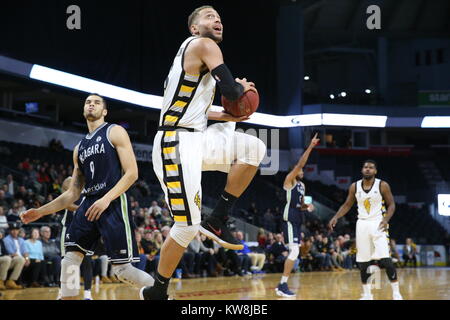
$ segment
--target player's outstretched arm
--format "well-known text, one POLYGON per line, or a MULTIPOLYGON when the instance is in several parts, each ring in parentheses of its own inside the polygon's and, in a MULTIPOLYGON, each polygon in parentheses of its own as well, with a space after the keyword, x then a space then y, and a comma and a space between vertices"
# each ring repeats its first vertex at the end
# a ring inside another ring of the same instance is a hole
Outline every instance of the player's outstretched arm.
POLYGON ((330 221, 328 225, 329 229, 332 231, 335 226, 336 225, 339 218, 347 214, 350 209, 351 209, 353 205, 356 200, 355 196, 356 188, 356 184, 354 183, 353 182, 349 189, 347 198, 343 205, 340 208, 333 218, 330 221))
POLYGON ((306 164, 310 154, 312 150, 320 141, 321 140, 317 138, 318 134, 316 133, 312 139, 309 146, 308 147, 302 155, 298 162, 295 166, 286 177, 284 183, 284 188, 286 189, 290 189, 294 185, 296 180, 296 176, 300 173, 300 171, 306 164))
POLYGON ((383 218, 382 222, 380 224, 379 228, 383 231, 387 230, 388 228, 388 224, 394 213, 396 207, 393 195, 392 194, 390 187, 388 183, 384 181, 380 181, 380 191, 387 207, 387 211, 383 218))
POLYGON ((111 202, 127 191, 138 178, 138 169, 137 164, 131 142, 127 132, 123 127, 116 125, 110 131, 110 139, 117 152, 124 174, 114 187, 107 193, 93 204, 86 212, 87 219, 90 221, 98 220, 101 215, 111 202))
POLYGON ((84 176, 79 168, 77 159, 78 155, 78 147, 76 147, 73 154, 73 158, 74 168, 72 177, 68 189, 65 191, 58 197, 49 203, 39 208, 35 209, 30 209, 21 214, 21 219, 23 223, 27 224, 37 220, 46 215, 54 213, 63 209, 65 209, 72 205, 74 201, 75 201, 79 198, 81 193, 84 186, 84 176))

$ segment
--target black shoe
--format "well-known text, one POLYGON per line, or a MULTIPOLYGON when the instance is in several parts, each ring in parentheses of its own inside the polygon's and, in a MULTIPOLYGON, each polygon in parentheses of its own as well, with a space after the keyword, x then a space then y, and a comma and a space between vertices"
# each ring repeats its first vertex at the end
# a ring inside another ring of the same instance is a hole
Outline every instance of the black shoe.
POLYGON ((165 293, 159 292, 157 292, 152 285, 151 287, 148 286, 140 289, 139 294, 141 300, 169 300, 169 296, 165 293))
POLYGON ((244 248, 243 244, 233 237, 225 222, 224 222, 217 218, 212 216, 209 216, 203 220, 200 226, 200 232, 209 238, 215 241, 225 248, 233 250, 241 250, 244 248))

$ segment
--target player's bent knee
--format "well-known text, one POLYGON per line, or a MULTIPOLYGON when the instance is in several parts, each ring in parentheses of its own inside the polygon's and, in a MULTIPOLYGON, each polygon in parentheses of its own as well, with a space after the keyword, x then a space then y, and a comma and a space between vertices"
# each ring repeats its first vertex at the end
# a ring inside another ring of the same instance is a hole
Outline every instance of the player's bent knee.
POLYGON ((80 287, 80 266, 83 259, 83 255, 70 251, 72 252, 67 252, 61 262, 61 293, 62 297, 71 297, 78 296, 80 287))
POLYGON ((245 139, 238 139, 237 144, 237 160, 248 164, 254 166, 259 166, 261 162, 264 158, 266 154, 266 150, 267 148, 263 141, 258 138, 248 134, 245 134, 245 139))
POLYGON ((381 267, 385 268, 386 272, 387 275, 390 281, 396 281, 397 279, 397 273, 394 265, 391 258, 381 258, 379 263, 381 267))
POLYGON ((198 224, 190 226, 186 226, 175 223, 170 230, 170 234, 171 238, 181 246, 185 248, 187 248, 189 244, 194 238, 197 234, 199 230, 200 224, 198 224))
POLYGON ((371 275, 368 270, 371 264, 369 263, 371 262, 358 262, 358 265, 360 270, 361 276, 361 280, 363 284, 366 284, 371 275))
POLYGON ((287 258, 294 261, 298 258, 299 252, 299 248, 298 244, 292 244, 294 245, 289 245, 289 254, 287 258))

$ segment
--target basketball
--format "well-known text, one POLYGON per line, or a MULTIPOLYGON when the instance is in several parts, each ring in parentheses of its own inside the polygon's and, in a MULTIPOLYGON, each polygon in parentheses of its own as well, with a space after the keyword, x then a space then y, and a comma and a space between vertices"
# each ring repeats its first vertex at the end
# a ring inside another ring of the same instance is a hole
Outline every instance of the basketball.
POLYGON ((234 101, 230 101, 223 96, 222 96, 221 100, 222 104, 226 112, 236 117, 249 116, 254 113, 257 109, 259 105, 259 95, 256 91, 249 90, 242 95, 239 99, 234 101))

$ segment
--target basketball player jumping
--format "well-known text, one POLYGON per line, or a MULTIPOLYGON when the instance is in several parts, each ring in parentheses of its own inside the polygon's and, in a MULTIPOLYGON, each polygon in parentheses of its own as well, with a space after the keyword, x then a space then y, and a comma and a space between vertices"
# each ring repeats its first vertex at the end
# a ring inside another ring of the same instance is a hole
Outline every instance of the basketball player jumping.
POLYGON ((224 62, 221 50, 218 45, 222 40, 223 27, 219 14, 210 6, 204 6, 194 10, 188 19, 188 25, 191 36, 183 42, 175 58, 165 84, 164 100, 161 112, 159 128, 154 140, 152 157, 154 170, 159 180, 175 223, 162 247, 154 287, 141 288, 141 298, 150 300, 167 299, 167 290, 170 278, 189 243, 199 231, 228 249, 239 250, 243 248, 242 244, 232 236, 226 224, 229 212, 235 202, 245 190, 253 178, 265 154, 266 147, 262 141, 255 137, 235 131, 236 122, 247 119, 246 117, 236 118, 226 113, 209 111, 215 92, 216 82, 223 96, 232 101, 237 99, 247 90, 255 90, 254 84, 243 79, 234 79, 230 71, 224 62), (201 222, 201 171, 214 170, 228 173, 226 186, 212 213, 201 222), (206 127, 208 119, 226 121, 206 127))
POLYGON ((387 233, 388 223, 395 211, 395 202, 390 187, 387 182, 375 178, 377 171, 377 166, 375 161, 371 160, 366 160, 363 165, 362 171, 363 179, 353 183, 349 189, 347 198, 336 214, 329 222, 329 228, 332 230, 337 223, 338 219, 348 213, 355 201, 357 202, 358 214, 358 218, 356 226, 356 239, 357 253, 356 260, 360 268, 363 293, 361 300, 373 300, 373 296, 371 292, 371 285, 368 281, 371 275, 369 269, 372 260, 379 260, 379 265, 385 268, 387 276, 390 280, 393 293, 393 300, 401 300, 403 299, 400 293, 396 269, 390 257, 389 242, 387 233), (385 204, 388 208, 385 214, 385 204))
POLYGON ((285 261, 283 274, 280 282, 278 286, 275 290, 277 295, 285 297, 292 297, 296 294, 289 290, 287 282, 295 262, 299 254, 299 242, 301 239, 302 210, 307 210, 311 212, 315 209, 312 204, 304 204, 305 190, 305 186, 302 180, 304 176, 303 168, 306 164, 312 149, 321 141, 317 137, 317 132, 312 139, 308 147, 295 166, 285 178, 283 187, 286 192, 286 202, 283 217, 283 231, 285 242, 289 248, 289 254, 285 261))
POLYGON ((74 168, 71 182, 68 190, 49 203, 37 209, 31 209, 22 214, 21 218, 24 223, 30 223, 44 216, 66 208, 79 198, 83 190, 83 198, 68 228, 65 238, 66 253, 61 263, 61 289, 62 299, 77 299, 79 291, 79 271, 84 255, 91 253, 100 236, 104 239, 106 251, 112 263, 112 267, 116 276, 122 281, 140 287, 153 284, 154 280, 150 275, 132 266, 131 262, 139 260, 136 241, 134 237, 134 223, 128 210, 129 202, 126 192, 138 177, 138 168, 128 133, 122 127, 104 122, 107 111, 106 102, 102 97, 96 94, 90 94, 84 104, 84 116, 87 122, 89 132, 74 149, 73 158, 74 168))

